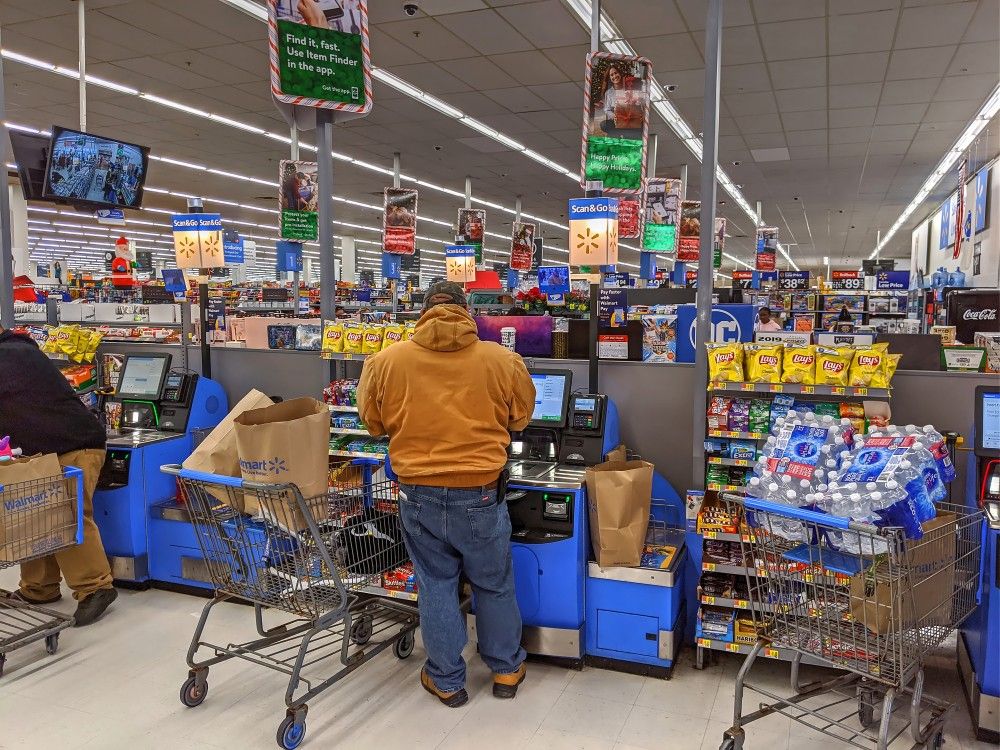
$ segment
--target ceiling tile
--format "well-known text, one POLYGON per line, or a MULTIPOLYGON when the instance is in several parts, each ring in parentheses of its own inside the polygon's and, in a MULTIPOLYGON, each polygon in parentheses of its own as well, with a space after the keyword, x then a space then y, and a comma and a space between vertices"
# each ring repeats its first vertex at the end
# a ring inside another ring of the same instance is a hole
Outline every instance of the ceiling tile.
POLYGON ((811 87, 796 89, 787 89, 776 91, 775 96, 782 113, 821 109, 825 109, 827 105, 827 89, 823 87, 811 87))
POLYGON ((544 110, 548 108, 546 101, 523 86, 513 88, 482 91, 485 95, 493 99, 515 113, 544 110))
POLYGON ((879 107, 876 116, 875 124, 882 125, 886 125, 912 123, 919 123, 928 106, 923 103, 916 104, 894 105, 884 105, 879 107))
POLYGON ((903 140, 901 141, 873 141, 870 145, 870 153, 873 155, 902 155, 906 154, 910 144, 910 140, 903 140))
POLYGON ((827 109, 813 110, 793 112, 782 112, 781 117, 785 130, 809 130, 826 128, 828 124, 827 119, 827 109))
POLYGON ((823 19, 809 19, 757 25, 768 60, 783 60, 812 57, 826 53, 826 31, 823 19))
POLYGON ((757 134, 750 134, 745 136, 745 141, 750 150, 786 148, 786 141, 783 133, 761 133, 757 134))
POLYGON ((939 79, 935 78, 927 79, 914 79, 895 81, 887 81, 882 88, 881 104, 905 104, 925 102, 930 101, 937 87, 939 79))
POLYGON ((781 123, 777 114, 765 114, 761 115, 751 115, 734 117, 741 131, 744 135, 756 133, 768 133, 781 131, 781 123))
POLYGON ((786 131, 787 141, 790 146, 803 146, 826 145, 828 142, 828 131, 825 129, 798 131, 786 131))
POLYGON ((511 87, 520 83, 488 59, 482 56, 453 61, 448 67, 456 77, 463 81, 476 90, 511 87))
POLYGON ((917 124, 901 124, 899 125, 877 125, 872 128, 872 142, 877 141, 908 140, 913 138, 917 131, 917 124))
POLYGON ((825 86, 827 82, 826 67, 826 58, 822 57, 789 61, 768 62, 768 66, 775 89, 798 88, 820 86, 825 86))
POLYGON ((538 2, 532 2, 499 8, 498 12, 516 29, 538 48, 566 46, 586 42, 589 36, 569 10, 560 0, 542 0, 538 2))
POLYGON ((891 48, 898 15, 893 9, 877 12, 839 16, 832 16, 829 20, 830 54, 844 54, 886 51, 891 48))
POLYGON ((774 113, 777 108, 774 95, 770 91, 758 93, 729 94, 723 97, 726 107, 733 116, 774 113))
POLYGON ((583 93, 579 84, 571 82, 564 82, 527 87, 530 91, 542 99, 547 105, 547 109, 555 109, 559 110, 570 109, 574 114, 574 122, 578 124, 583 103, 583 93))
POLYGON ((630 39, 661 34, 665 32, 673 33, 686 30, 683 18, 673 2, 637 3, 633 0, 602 0, 602 10, 612 18, 624 36, 630 39))
POLYGON ((886 78, 890 80, 896 80, 914 78, 930 78, 940 76, 944 74, 956 50, 956 46, 937 46, 913 50, 894 50, 886 78))
POLYGON ((865 107, 876 106, 879 102, 882 87, 882 83, 865 83, 867 84, 835 85, 829 87, 830 108, 835 109, 855 107, 865 107))
POLYGON ((972 118, 982 105, 982 101, 978 99, 962 101, 939 101, 931 103, 923 117, 923 123, 966 122, 972 118))
POLYGON ((935 95, 935 101, 952 101, 968 99, 979 99, 982 103, 997 84, 997 79, 995 75, 986 74, 984 75, 971 75, 949 76, 943 78, 935 95))
POLYGON ((490 58, 496 65, 523 85, 543 84, 564 82, 567 77, 563 72, 539 51, 529 51, 494 55, 490 58))
POLYGON ((721 73, 720 82, 722 93, 770 91, 771 86, 766 67, 763 63, 749 63, 742 65, 723 66, 721 73))
POLYGON ((995 40, 990 42, 967 43, 959 45, 957 52, 948 70, 948 75, 973 74, 992 74, 996 79, 1000 64, 1000 46, 995 40))
MULTIPOLYGON (((707 6, 704 0, 675 0, 683 15, 689 29, 693 31, 705 30, 707 6)), ((742 26, 754 23, 754 19, 747 0, 727 0, 723 17, 724 26, 742 26)), ((636 0, 627 0, 632 3, 636 0)))
POLYGON ((380 29, 390 35, 398 41, 422 55, 426 60, 445 60, 466 58, 478 54, 476 49, 465 42, 432 18, 425 17, 381 24, 380 29))
POLYGON ((819 145, 789 146, 789 152, 790 156, 793 160, 822 158, 826 158, 828 153, 828 146, 824 144, 819 145))
POLYGON ((470 87, 441 67, 432 63, 421 63, 412 65, 398 66, 393 70, 408 81, 418 81, 421 88, 436 95, 446 94, 456 92, 469 91, 470 87))
POLYGON ((482 55, 490 55, 520 51, 531 49, 531 44, 494 9, 444 15, 438 19, 441 24, 462 40, 471 45, 482 55))
POLYGON ((894 10, 899 8, 900 4, 900 0, 838 0, 830 5, 830 15, 847 14, 851 14, 884 10, 894 10))
POLYGON ((758 22, 763 23, 807 18, 822 17, 826 15, 824 0, 753 0, 753 8, 758 22))
POLYGON ((884 78, 889 55, 885 52, 831 56, 829 60, 831 84, 847 84, 873 82, 881 82, 884 78))
POLYGON ((644 38, 634 46, 639 54, 649 58, 652 62, 658 80, 664 76, 669 77, 669 71, 697 68, 701 68, 704 64, 702 56, 689 33, 679 33, 644 38))
POLYGON ((900 21, 895 43, 897 48, 919 48, 942 45, 956 44, 961 40, 976 9, 976 0, 966 2, 904 9, 900 21))
POLYGON ((876 107, 860 107, 856 108, 837 109, 830 111, 830 128, 853 128, 863 126, 868 126, 874 123, 876 107))
POLYGON ((867 143, 870 137, 871 131, 871 127, 842 127, 829 129, 829 136, 831 147, 831 154, 833 153, 832 144, 859 143, 867 143))
POLYGON ((1000 30, 1000 3, 987 1, 979 3, 976 11, 963 39, 964 42, 996 41, 998 37, 998 30, 1000 30))

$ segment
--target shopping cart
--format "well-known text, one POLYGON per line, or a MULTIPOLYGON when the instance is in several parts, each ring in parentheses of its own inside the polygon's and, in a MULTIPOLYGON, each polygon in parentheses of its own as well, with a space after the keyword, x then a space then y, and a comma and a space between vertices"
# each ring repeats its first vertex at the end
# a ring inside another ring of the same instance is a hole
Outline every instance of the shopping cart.
POLYGON ((383 589, 383 573, 391 573, 407 563, 398 510, 398 484, 379 480, 371 465, 362 466, 361 475, 330 488, 327 494, 305 499, 294 484, 263 484, 186 470, 176 465, 162 466, 164 472, 177 476, 216 594, 203 609, 188 650, 189 676, 180 689, 180 701, 190 708, 200 705, 207 697, 209 667, 236 657, 287 675, 286 713, 277 730, 277 744, 288 750, 298 747, 305 737, 308 701, 389 647, 402 660, 412 655, 418 619, 414 593, 383 589), (254 604, 255 637, 242 642, 210 642, 203 637, 210 612, 221 602, 235 599, 254 604), (283 613, 280 623, 265 626, 265 609, 283 613), (206 649, 208 657, 198 660, 200 650, 206 649))
MULTIPOLYGON (((83 542, 83 471, 75 467, 64 467, 62 475, 0 486, 0 569, 48 555, 83 542)), ((10 592, 0 590, 0 676, 2 676, 7 653, 37 641, 44 639, 47 653, 53 654, 58 650, 59 632, 73 625, 74 617, 8 597, 10 592)))
POLYGON ((721 750, 738 750, 744 746, 744 725, 778 712, 821 733, 855 747, 883 750, 909 727, 915 747, 939 748, 943 742, 943 725, 952 705, 924 694, 923 662, 929 651, 939 646, 975 609, 979 593, 983 512, 956 505, 938 504, 936 518, 924 524, 922 539, 907 539, 900 528, 881 528, 808 510, 727 494, 722 497, 735 517, 743 517, 747 527, 741 545, 747 567, 746 588, 758 640, 739 671, 735 688, 734 725, 724 733, 721 750), (791 653, 791 697, 782 697, 746 680, 758 656, 780 654, 783 649, 791 653), (804 684, 798 677, 803 657, 810 662, 846 671, 826 679, 804 684), (743 715, 743 694, 747 687, 774 702, 759 704, 759 710, 743 715))

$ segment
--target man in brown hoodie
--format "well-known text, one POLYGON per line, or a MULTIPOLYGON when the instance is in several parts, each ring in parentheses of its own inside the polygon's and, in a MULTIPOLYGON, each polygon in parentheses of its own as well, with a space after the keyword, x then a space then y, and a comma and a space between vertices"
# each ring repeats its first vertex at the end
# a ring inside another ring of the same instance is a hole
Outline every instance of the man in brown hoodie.
POLYGON ((399 343, 366 360, 357 393, 360 416, 372 436, 390 436, 389 458, 400 482, 400 508, 405 542, 417 575, 422 633, 428 659, 421 673, 421 685, 451 708, 466 704, 464 647, 468 641, 464 616, 459 607, 459 578, 464 572, 476 596, 478 644, 481 657, 494 673, 494 696, 513 699, 525 675, 524 652, 520 645, 521 619, 515 598, 510 543, 511 526, 507 507, 497 495, 498 478, 506 463, 511 431, 522 430, 531 418, 535 397, 534 386, 521 357, 494 343, 480 341, 461 285, 442 281, 428 288, 423 312, 412 340, 399 343))

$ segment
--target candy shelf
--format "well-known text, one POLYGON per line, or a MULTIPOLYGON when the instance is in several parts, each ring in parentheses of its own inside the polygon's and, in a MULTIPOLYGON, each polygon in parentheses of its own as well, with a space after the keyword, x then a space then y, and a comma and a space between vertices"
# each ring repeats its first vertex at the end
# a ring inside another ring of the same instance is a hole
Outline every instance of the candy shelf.
POLYGON ((388 454, 351 451, 344 451, 333 449, 329 449, 329 456, 344 458, 360 458, 380 460, 385 460, 388 454))
POLYGON ((358 407, 354 406, 340 405, 328 404, 328 409, 332 412, 358 413, 358 407))
POLYGON ((743 459, 735 459, 715 456, 711 456, 706 459, 708 464, 713 465, 717 465, 737 467, 751 467, 755 464, 755 460, 743 459))
MULTIPOLYGON (((699 653, 699 659, 703 658, 700 650, 723 651, 745 655, 749 654, 753 650, 753 645, 703 638, 698 638, 696 642, 699 653)), ((761 650, 760 655, 767 658, 790 661, 794 658, 795 652, 789 649, 766 647, 761 650)), ((802 663, 818 666, 831 666, 827 663, 814 657, 805 655, 801 658, 802 663)))
POLYGON ((331 427, 330 430, 331 434, 348 435, 352 435, 370 437, 369 431, 363 429, 347 428, 331 427))
POLYGON ((321 357, 326 360, 348 361, 355 360, 365 360, 369 355, 357 353, 329 352, 322 352, 321 357))
POLYGON ((723 382, 711 382, 708 389, 713 392, 736 393, 782 393, 798 395, 833 396, 859 398, 890 398, 890 389, 865 387, 846 386, 812 385, 777 383, 723 382))
POLYGON ((761 440, 767 437, 767 433, 755 432, 742 432, 722 430, 709 430, 707 433, 709 437, 714 437, 734 439, 761 440))
POLYGON ((409 592, 385 588, 377 586, 370 585, 361 587, 361 593, 409 601, 417 601, 418 597, 418 593, 414 592, 409 592))

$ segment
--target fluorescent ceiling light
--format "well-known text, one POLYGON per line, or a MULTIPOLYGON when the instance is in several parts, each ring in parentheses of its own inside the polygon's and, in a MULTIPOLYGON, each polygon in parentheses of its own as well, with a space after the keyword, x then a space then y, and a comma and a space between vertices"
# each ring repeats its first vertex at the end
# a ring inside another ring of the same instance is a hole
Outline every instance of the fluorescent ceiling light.
MULTIPOLYGON (((913 213, 923 202, 945 174, 952 170, 955 163, 985 128, 1000 109, 1000 84, 993 90, 952 147, 942 158, 938 165, 925 181, 914 197, 883 237, 868 257, 869 261, 877 257, 913 213)), ((959 217, 959 222, 963 221, 963 217, 959 217)))

